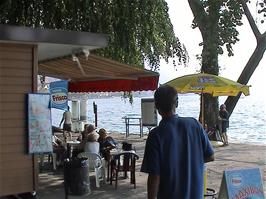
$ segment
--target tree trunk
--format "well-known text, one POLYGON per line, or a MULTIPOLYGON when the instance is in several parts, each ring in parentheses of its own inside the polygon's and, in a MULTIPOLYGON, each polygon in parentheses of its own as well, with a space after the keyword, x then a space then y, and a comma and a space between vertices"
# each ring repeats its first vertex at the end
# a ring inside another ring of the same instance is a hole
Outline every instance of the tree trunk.
MULTIPOLYGON (((259 64, 259 63, 263 57, 264 53, 266 49, 266 34, 264 33, 260 38, 256 47, 256 48, 253 53, 245 67, 240 76, 237 82, 241 83, 246 85, 251 77, 253 73, 259 64)), ((227 98, 225 104, 229 113, 229 117, 230 116, 234 109, 241 95, 239 94, 238 96, 234 97, 231 96, 227 98)))
POLYGON ((218 115, 218 98, 216 97, 214 97, 209 94, 201 94, 203 95, 201 99, 201 108, 202 106, 202 101, 204 104, 203 110, 201 109, 200 116, 200 120, 202 123, 202 118, 204 119, 204 125, 208 127, 209 128, 214 128, 217 123, 218 115), (202 112, 204 114, 202 117, 202 112))
MULTIPOLYGON (((218 58, 217 45, 216 47, 217 42, 212 34, 211 38, 207 38, 206 41, 212 45, 204 45, 202 52, 202 72, 217 75, 219 70, 218 63, 218 58), (209 41, 214 40, 211 42, 209 41)), ((201 106, 202 108, 202 100, 204 105, 203 110, 201 109, 200 114, 200 118, 202 118, 202 114, 203 114, 204 122, 203 122, 206 127, 207 125, 207 128, 214 128, 217 123, 218 115, 218 98, 214 97, 209 94, 203 94, 203 97, 201 101, 201 106)))

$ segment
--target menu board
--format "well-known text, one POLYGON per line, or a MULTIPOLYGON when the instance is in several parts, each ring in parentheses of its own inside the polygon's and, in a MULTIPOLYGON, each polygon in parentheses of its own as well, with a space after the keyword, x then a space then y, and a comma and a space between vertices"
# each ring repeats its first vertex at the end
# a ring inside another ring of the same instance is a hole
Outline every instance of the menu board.
POLYGON ((155 103, 153 98, 142 98, 141 101, 141 110, 142 120, 143 126, 148 126, 152 127, 153 126, 157 126, 158 121, 157 116, 157 111, 155 107, 155 103))
POLYGON ((31 153, 38 153, 51 152, 52 150, 52 126, 51 117, 50 100, 51 102, 50 94, 28 94, 28 152, 31 153))

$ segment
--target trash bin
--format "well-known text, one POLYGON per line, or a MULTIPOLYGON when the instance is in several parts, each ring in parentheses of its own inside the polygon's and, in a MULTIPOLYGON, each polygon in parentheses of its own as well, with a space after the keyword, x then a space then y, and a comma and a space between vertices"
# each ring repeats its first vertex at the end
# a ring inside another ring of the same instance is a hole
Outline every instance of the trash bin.
POLYGON ((90 188, 89 169, 89 164, 87 159, 85 158, 73 158, 71 159, 66 159, 64 163, 64 178, 65 192, 67 196, 70 192, 70 194, 75 195, 79 195, 79 196, 83 195, 88 194, 91 192, 90 188))

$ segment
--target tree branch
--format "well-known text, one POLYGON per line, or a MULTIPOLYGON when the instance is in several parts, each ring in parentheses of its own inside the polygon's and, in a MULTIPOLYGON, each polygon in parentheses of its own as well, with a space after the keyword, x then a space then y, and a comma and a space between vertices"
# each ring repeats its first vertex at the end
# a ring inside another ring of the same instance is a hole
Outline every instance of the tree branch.
POLYGON ((266 38, 266 30, 262 35, 263 38, 266 38))
MULTIPOLYGON (((251 56, 237 81, 239 83, 244 84, 246 85, 251 77, 253 73, 259 64, 263 56, 266 49, 266 33, 264 33, 262 38, 261 36, 260 39, 256 47, 256 48, 251 56)), ((229 116, 232 113, 239 99, 241 94, 240 93, 237 97, 229 96, 226 100, 225 105, 226 103, 227 111, 229 112, 229 116)))
MULTIPOLYGON (((246 85, 251 77, 253 73, 256 69, 263 57, 266 49, 266 31, 259 37, 258 42, 256 48, 251 56, 242 72, 237 81, 239 83, 244 84, 246 85)), ((240 93, 239 95, 235 97, 229 96, 226 100, 225 105, 226 103, 227 111, 229 112, 229 116, 232 113, 241 95, 240 93)))
POLYGON ((244 12, 249 22, 251 28, 257 40, 257 43, 258 41, 261 36, 260 32, 250 12, 245 0, 240 0, 241 3, 244 10, 244 12))
POLYGON ((195 20, 202 34, 203 33, 207 30, 204 29, 206 29, 205 25, 208 18, 208 16, 206 14, 204 9, 199 0, 188 0, 188 2, 193 13, 194 17, 195 20))

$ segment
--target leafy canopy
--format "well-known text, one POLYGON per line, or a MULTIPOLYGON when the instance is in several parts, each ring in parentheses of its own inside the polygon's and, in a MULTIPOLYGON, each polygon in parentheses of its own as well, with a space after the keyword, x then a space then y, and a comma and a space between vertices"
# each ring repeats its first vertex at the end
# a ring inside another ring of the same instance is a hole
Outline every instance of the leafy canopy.
MULTIPOLYGON (((226 47, 229 56, 233 56, 233 50, 232 45, 239 41, 238 37, 239 33, 236 27, 242 25, 242 19, 243 11, 240 5, 239 1, 233 0, 221 0, 217 1, 207 0, 199 0, 198 3, 204 12, 198 12, 197 18, 194 19, 192 26, 192 28, 197 28, 195 27, 201 26, 201 30, 202 34, 210 34, 210 37, 215 37, 216 49, 219 55, 224 53, 223 47, 226 47), (216 35, 211 34, 215 30, 216 35), (212 29, 213 31, 209 31, 212 29)), ((212 43, 209 45, 213 45, 212 43)), ((210 41, 213 42, 213 40, 210 41)), ((200 44, 203 45, 205 44, 200 44)))
MULTIPOLYGON (((189 0, 195 4, 199 4, 204 12, 198 11, 197 15, 192 24, 192 29, 197 27, 202 26, 201 32, 202 32, 204 36, 204 30, 209 30, 215 26, 215 32, 218 33, 216 49, 219 54, 223 54, 224 52, 223 47, 225 47, 229 56, 234 56, 233 49, 233 45, 240 40, 238 37, 239 33, 237 27, 242 25, 242 17, 244 13, 243 8, 240 0, 221 0, 217 1, 209 0, 197 0, 193 1, 189 0)), ((258 23, 264 23, 266 15, 266 0, 257 0, 256 7, 258 23)), ((205 31, 209 33, 206 34, 211 33, 211 31, 205 31)), ((214 37, 214 34, 209 36, 214 37)), ((204 45, 203 43, 200 45, 204 45)))
POLYGON ((136 65, 144 67, 144 64, 148 64, 151 68, 155 70, 159 68, 160 60, 162 58, 168 62, 170 58, 176 58, 178 64, 186 64, 187 60, 187 52, 175 35, 173 29, 168 13, 168 8, 167 3, 163 0, 129 0, 125 1, 117 0, 2 0, 0 4, 0 23, 6 24, 57 29, 94 32, 99 33, 106 33, 109 37, 109 45, 104 49, 99 50, 95 53, 128 64, 136 65))

